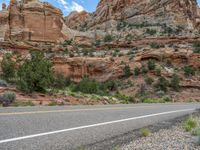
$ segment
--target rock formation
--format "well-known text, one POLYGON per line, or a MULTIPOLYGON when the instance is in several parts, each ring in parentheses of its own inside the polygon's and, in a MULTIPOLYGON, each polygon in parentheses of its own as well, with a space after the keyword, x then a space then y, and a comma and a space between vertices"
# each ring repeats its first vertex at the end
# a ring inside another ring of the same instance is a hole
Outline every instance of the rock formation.
POLYGON ((77 29, 81 30, 81 28, 79 27, 84 26, 86 20, 89 16, 89 14, 85 11, 80 12, 74 11, 72 12, 66 17, 65 18, 65 23, 69 28, 73 29, 77 29))
POLYGON ((63 27, 62 12, 58 9, 54 7, 50 4, 46 2, 43 3, 38 0, 24 0, 26 1, 11 0, 8 11, 5 11, 5 7, 0 13, 0 21, 4 23, 0 25, 5 27, 4 28, 0 27, 4 32, 1 31, 0 34, 1 39, 5 40, 20 41, 26 41, 47 42, 54 42, 58 41, 64 37, 64 36, 61 31, 63 27), (4 33, 10 33, 6 36, 5 37, 6 34, 4 33), (9 25, 9 29, 7 29, 8 27, 9 25))
POLYGON ((125 21, 129 23, 136 24, 143 23, 154 24, 166 24, 169 26, 183 26, 188 29, 191 30, 197 29, 200 30, 200 24, 199 26, 200 21, 199 8, 196 0, 101 0, 98 5, 96 10, 89 21, 88 20, 88 25, 93 26, 107 22, 112 20, 125 21))

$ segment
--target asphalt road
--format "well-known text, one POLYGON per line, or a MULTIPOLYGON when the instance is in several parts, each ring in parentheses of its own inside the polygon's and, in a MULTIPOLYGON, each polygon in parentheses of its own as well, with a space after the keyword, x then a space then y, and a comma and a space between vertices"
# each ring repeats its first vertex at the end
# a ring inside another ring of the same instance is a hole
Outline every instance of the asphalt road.
POLYGON ((0 150, 63 150, 74 149, 82 145, 86 145, 102 141, 128 132, 152 124, 166 120, 172 119, 186 114, 191 113, 200 108, 200 104, 196 103, 191 103, 189 104, 148 104, 126 105, 117 105, 95 106, 71 106, 49 107, 35 107, 13 108, 0 108, 0 150))

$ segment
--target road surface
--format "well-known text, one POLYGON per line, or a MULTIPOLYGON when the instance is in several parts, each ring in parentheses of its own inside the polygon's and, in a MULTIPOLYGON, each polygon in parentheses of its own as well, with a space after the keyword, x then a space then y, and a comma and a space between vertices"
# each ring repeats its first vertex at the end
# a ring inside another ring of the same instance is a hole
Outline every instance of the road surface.
POLYGON ((74 149, 82 145, 87 145, 105 140, 131 131, 152 124, 184 115, 193 112, 200 107, 199 103, 191 103, 189 104, 148 104, 126 105, 86 106, 71 106, 49 107, 32 107, 10 108, 0 108, 0 150, 63 150, 74 149))

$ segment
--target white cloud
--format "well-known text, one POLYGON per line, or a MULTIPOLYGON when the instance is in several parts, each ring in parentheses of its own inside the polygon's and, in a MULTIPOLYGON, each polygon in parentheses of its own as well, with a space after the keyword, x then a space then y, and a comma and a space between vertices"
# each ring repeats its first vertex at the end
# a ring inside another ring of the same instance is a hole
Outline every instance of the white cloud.
POLYGON ((80 12, 84 10, 84 7, 76 2, 74 1, 73 1, 70 3, 65 0, 58 0, 58 2, 64 9, 64 11, 69 12, 74 11, 76 11, 80 12))
POLYGON ((72 2, 71 10, 73 11, 77 11, 80 12, 84 10, 83 6, 82 6, 79 4, 73 1, 72 2))

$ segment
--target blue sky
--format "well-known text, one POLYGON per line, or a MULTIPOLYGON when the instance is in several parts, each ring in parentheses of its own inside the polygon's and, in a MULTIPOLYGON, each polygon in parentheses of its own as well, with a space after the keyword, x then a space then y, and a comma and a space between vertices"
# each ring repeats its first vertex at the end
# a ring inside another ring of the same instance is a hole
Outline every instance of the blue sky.
MULTIPOLYGON (((65 16, 69 14, 70 12, 75 10, 78 11, 87 10, 85 11, 91 12, 95 11, 97 5, 100 0, 40 0, 42 1, 46 1, 61 9, 63 12, 65 16)), ((2 3, 7 3, 8 5, 9 1, 9 0, 0 0, 0 7, 2 3)), ((200 0, 198 0, 199 5, 200 4, 200 0)), ((1 10, 1 6, 0 8, 1 10)))

